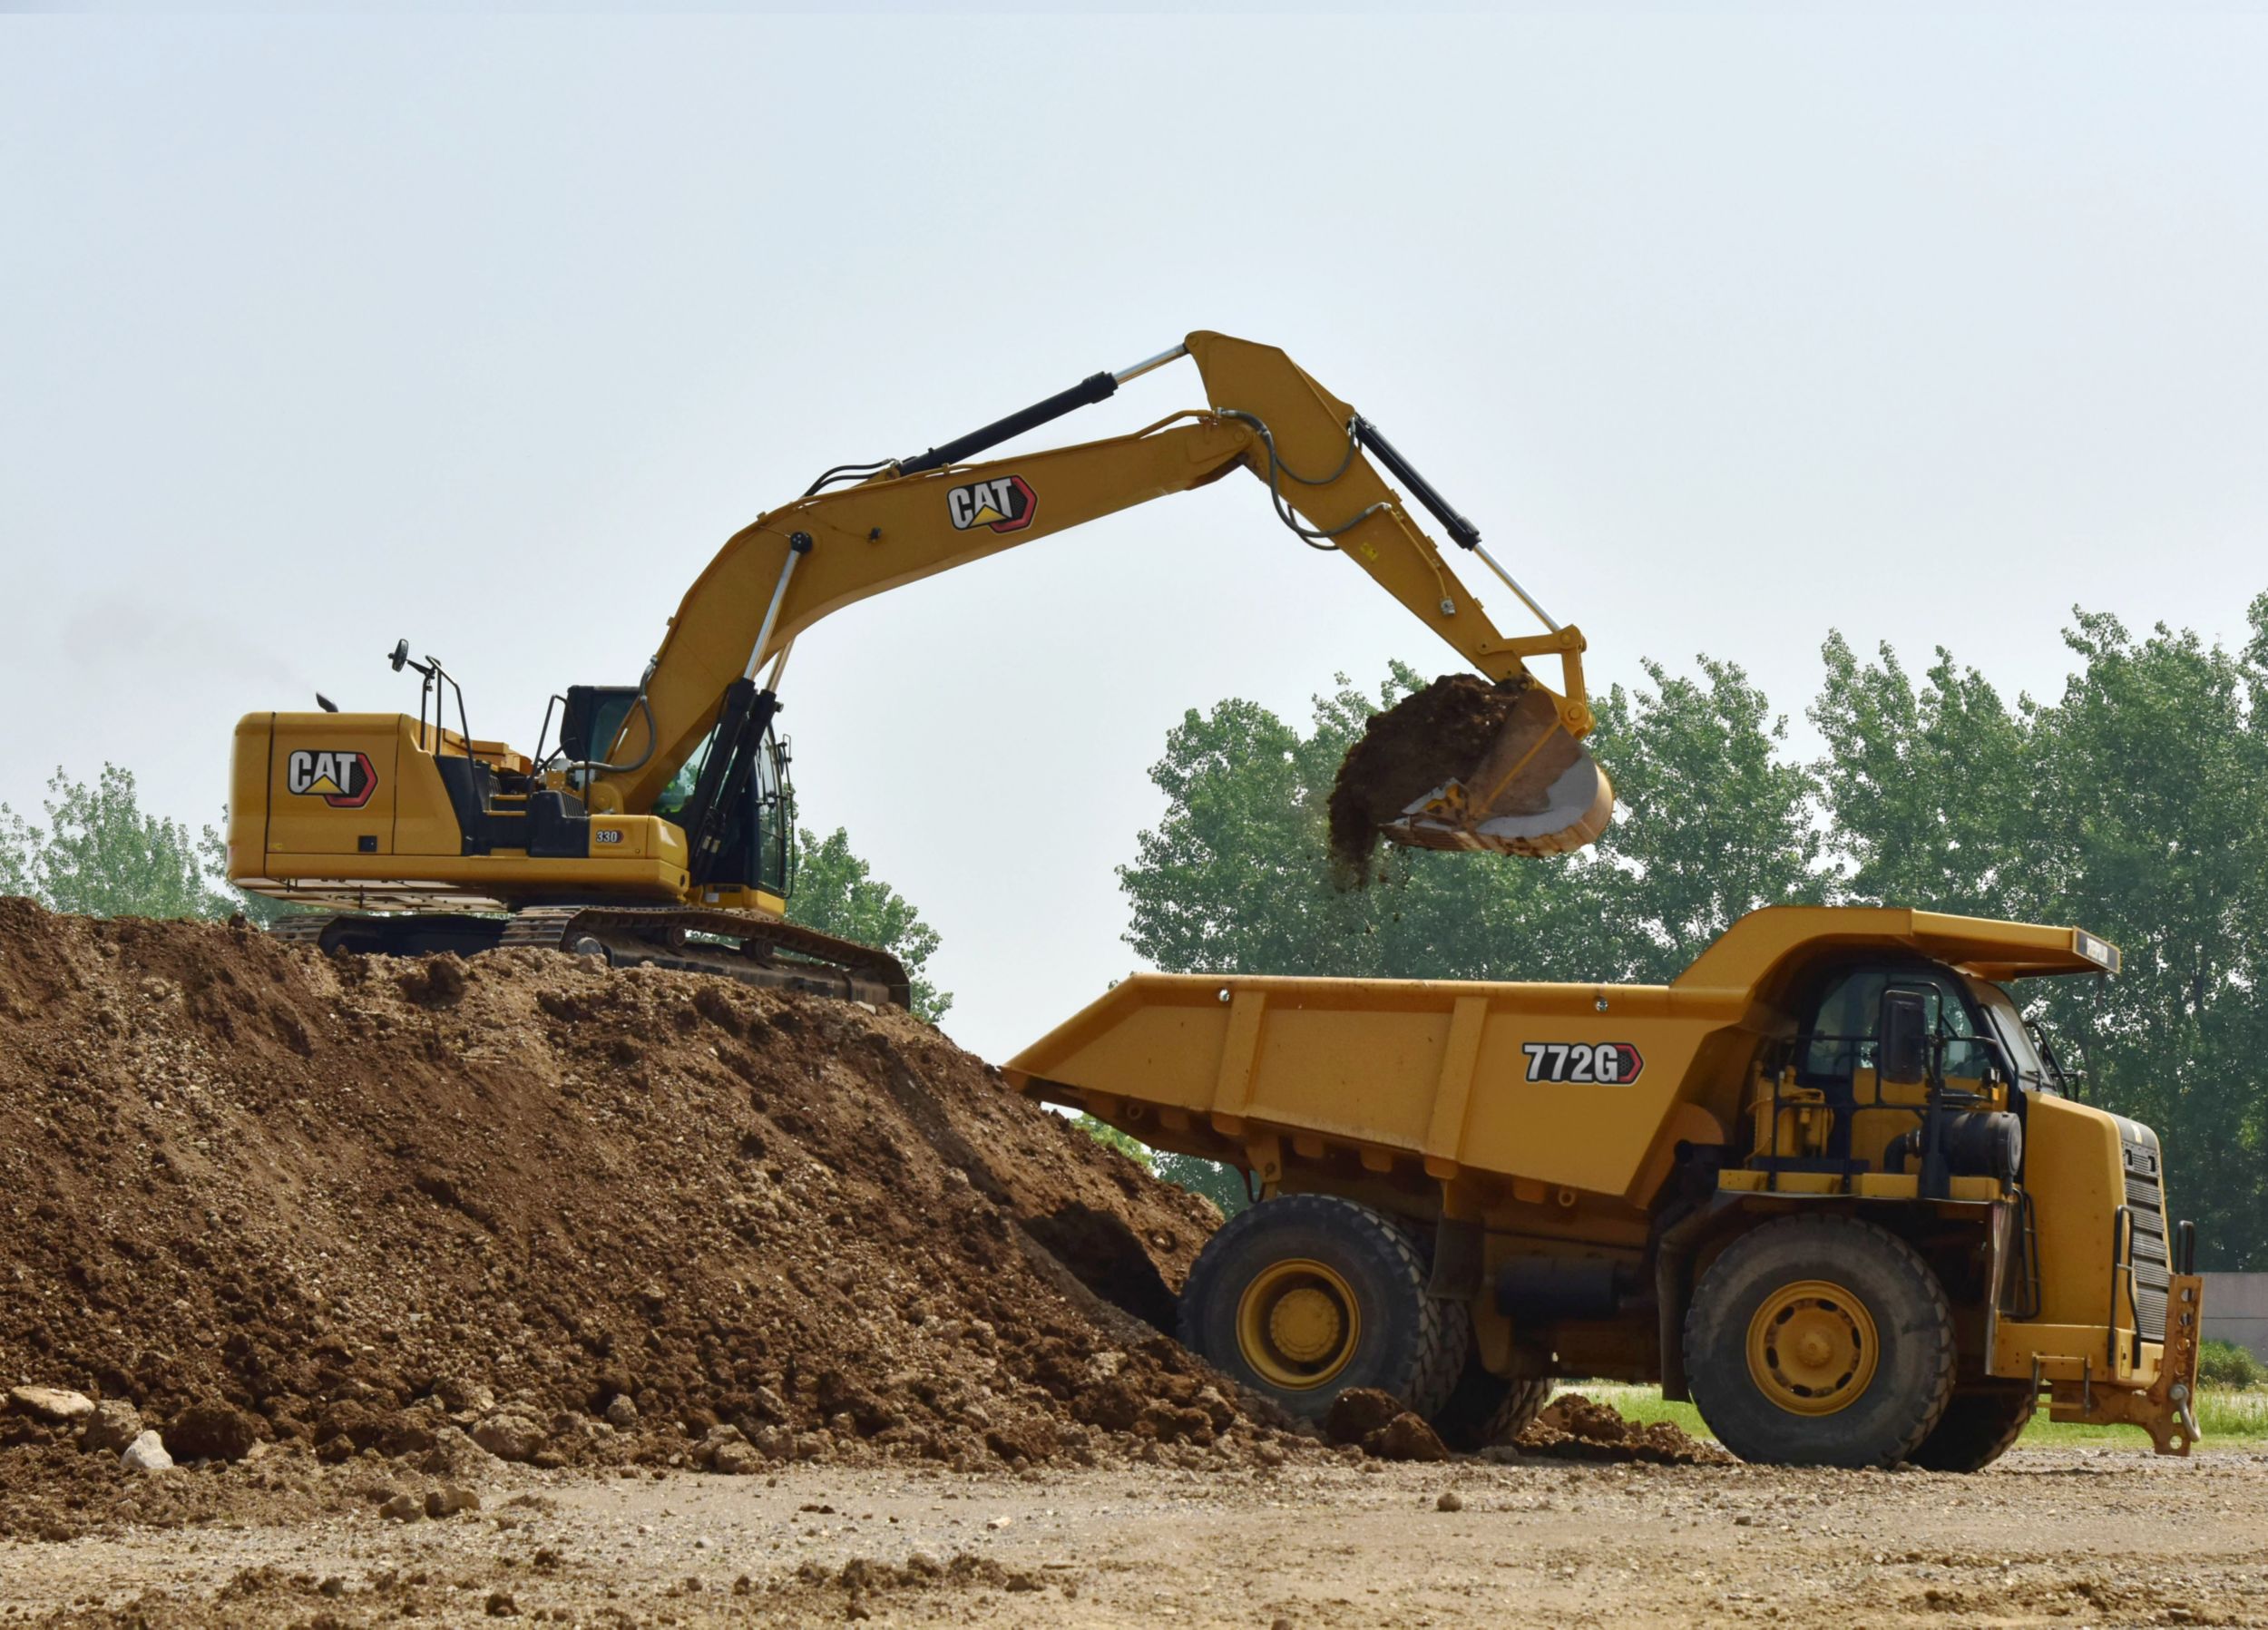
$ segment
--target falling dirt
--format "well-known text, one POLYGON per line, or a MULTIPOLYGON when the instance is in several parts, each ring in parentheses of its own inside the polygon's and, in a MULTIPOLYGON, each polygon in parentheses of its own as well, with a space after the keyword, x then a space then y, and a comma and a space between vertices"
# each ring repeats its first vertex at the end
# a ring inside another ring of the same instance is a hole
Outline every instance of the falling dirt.
MULTIPOLYGON (((130 1403, 180 1448, 234 1459, 244 1434, 336 1463, 366 1449, 448 1466, 465 1456, 588 1469, 679 1456, 748 1470, 789 1460, 1005 1468, 1239 1451, 1284 1436, 1267 1406, 1237 1396, 1155 1328, 1217 1214, 1001 1086, 992 1071, 910 1016, 651 969, 611 972, 548 952, 406 961, 318 956, 238 926, 73 919, 0 900, 0 1225, 10 1245, 0 1284, 0 1386, 31 1381, 130 1403)), ((40 1534, 100 1516, 47 1473, 67 1433, 11 1416, 0 1476, 57 1498, 0 1498, 0 1530, 40 1534)))
MULTIPOLYGON (((1445 675, 1371 719, 1341 764, 1328 803, 1330 851, 1356 885, 1366 883, 1382 827, 1398 818, 1411 804, 1451 780, 1467 778, 1513 725, 1528 684, 1497 686, 1476 675, 1445 675)), ((1530 801, 1533 811, 1545 807, 1540 796, 1530 801)))

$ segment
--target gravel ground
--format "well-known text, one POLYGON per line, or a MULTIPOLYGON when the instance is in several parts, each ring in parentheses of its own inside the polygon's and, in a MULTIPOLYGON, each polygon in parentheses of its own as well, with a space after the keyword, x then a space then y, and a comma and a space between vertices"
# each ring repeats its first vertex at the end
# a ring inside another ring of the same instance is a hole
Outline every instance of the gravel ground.
POLYGON ((1744 1619, 1780 1625, 2268 1624, 2268 1456, 2224 1451, 2182 1463, 2121 1450, 2019 1450, 1978 1477, 1530 1462, 1439 1466, 1312 1464, 1200 1472, 1151 1467, 980 1477, 939 1470, 798 1468, 775 1477, 615 1476, 513 1469, 483 1486, 479 1512, 401 1524, 378 1513, 388 1483, 422 1496, 426 1481, 388 1466, 321 1469, 311 1498, 279 1451, 236 1468, 160 1474, 238 1479, 242 1492, 220 1520, 177 1529, 142 1528, 0 1547, 0 1622, 176 1625, 486 1624, 498 1617, 577 1624, 918 1624, 1295 1626, 1667 1625, 1744 1619))

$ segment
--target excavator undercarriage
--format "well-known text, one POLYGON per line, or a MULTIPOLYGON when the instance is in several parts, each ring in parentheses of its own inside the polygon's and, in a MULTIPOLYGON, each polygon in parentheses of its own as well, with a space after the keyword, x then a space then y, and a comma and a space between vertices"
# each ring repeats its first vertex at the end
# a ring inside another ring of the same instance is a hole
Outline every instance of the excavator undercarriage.
POLYGON ((474 954, 494 950, 542 949, 592 957, 611 967, 650 966, 724 975, 743 982, 897 1007, 910 1006, 910 979, 902 963, 886 952, 751 913, 660 906, 533 906, 511 913, 299 913, 279 920, 269 931, 280 939, 327 952, 384 955, 474 954))

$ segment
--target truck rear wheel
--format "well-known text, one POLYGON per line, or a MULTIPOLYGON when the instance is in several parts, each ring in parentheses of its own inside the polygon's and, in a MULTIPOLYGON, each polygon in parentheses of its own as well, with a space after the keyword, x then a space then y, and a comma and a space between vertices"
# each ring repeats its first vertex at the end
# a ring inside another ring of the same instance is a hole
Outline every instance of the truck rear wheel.
POLYGON ((1890 1465, 1915 1454, 1944 1413, 1954 1375, 1955 1346, 1950 1304, 1933 1272, 1910 1245, 1879 1226, 1848 1216, 1791 1217, 1755 1228, 1729 1245, 1704 1275, 1686 1320, 1683 1344, 1689 1387, 1702 1415, 1726 1448, 1748 1461, 1855 1468, 1890 1465))
POLYGON ((2034 1413, 2038 1395, 2028 1383, 2019 1382, 1955 1392, 1935 1427, 1910 1458, 1914 1465, 1929 1470, 1965 1473, 1978 1471, 1998 1459, 2015 1442, 2034 1413))
POLYGON ((1428 1296, 1426 1265, 1410 1238, 1382 1215, 1353 1201, 1320 1195, 1277 1196, 1241 1213, 1217 1231, 1194 1264, 1181 1297, 1178 1324, 1181 1342, 1217 1368, 1304 1419, 1320 1419, 1341 1391, 1369 1387, 1390 1393, 1420 1415, 1433 1416, 1449 1399, 1470 1344, 1469 1315, 1463 1305, 1428 1296))
POLYGON ((1511 1443, 1548 1402, 1553 1383, 1548 1377, 1508 1381, 1484 1369, 1475 1353, 1469 1357, 1451 1397, 1431 1422, 1447 1448, 1461 1453, 1476 1453, 1484 1449, 1511 1443))

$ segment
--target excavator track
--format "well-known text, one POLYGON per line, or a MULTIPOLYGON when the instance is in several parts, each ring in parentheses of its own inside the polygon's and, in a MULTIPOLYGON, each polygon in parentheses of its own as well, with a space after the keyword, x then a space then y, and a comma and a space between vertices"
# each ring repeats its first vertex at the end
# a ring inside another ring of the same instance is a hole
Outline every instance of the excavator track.
POLYGON ((650 966, 720 975, 748 983, 903 1008, 911 1006, 910 977, 896 958, 883 951, 778 920, 732 912, 678 906, 568 905, 527 907, 508 916, 431 913, 304 913, 280 919, 268 931, 278 939, 319 950, 401 956, 452 952, 466 955, 503 949, 547 949, 598 957, 613 967, 650 966))

